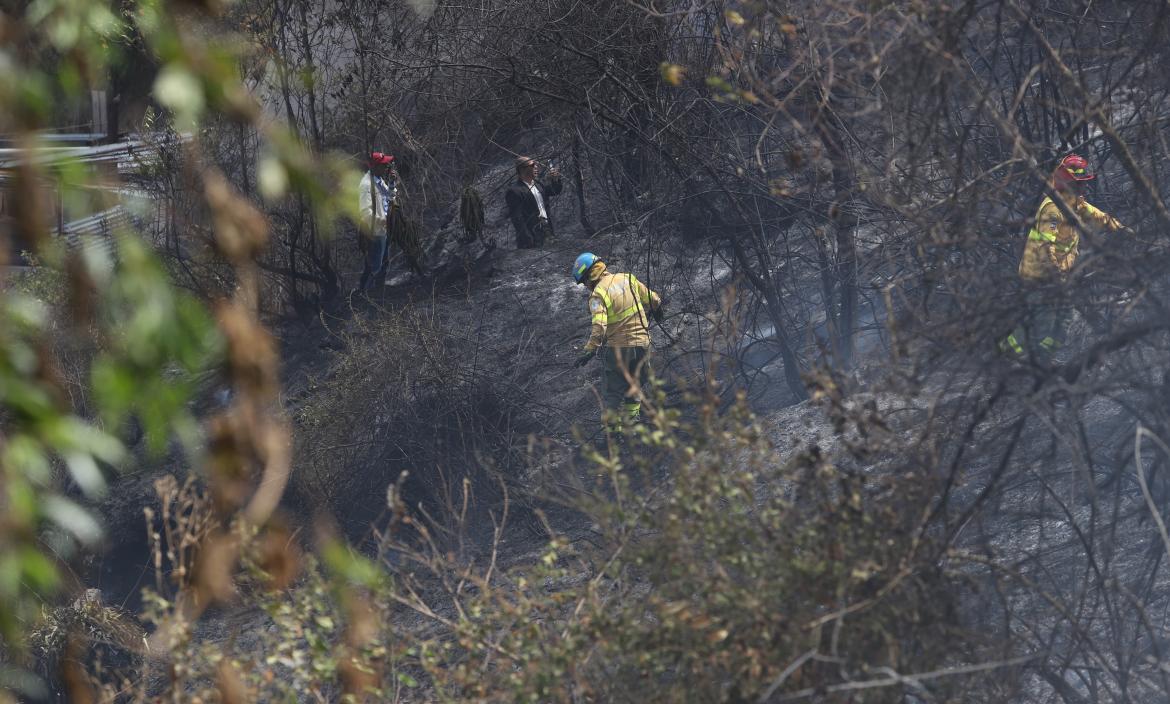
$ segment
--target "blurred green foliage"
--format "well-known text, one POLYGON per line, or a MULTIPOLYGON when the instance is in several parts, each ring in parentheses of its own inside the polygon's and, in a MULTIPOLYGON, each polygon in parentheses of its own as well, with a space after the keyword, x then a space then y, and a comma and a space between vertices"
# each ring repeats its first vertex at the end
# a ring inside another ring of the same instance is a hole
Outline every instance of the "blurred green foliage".
MULTIPOLYGON (((83 98, 91 86, 103 84, 112 66, 124 65, 143 52, 160 66, 152 98, 169 111, 167 126, 193 139, 187 157, 197 169, 199 129, 211 116, 247 123, 264 137, 265 197, 277 199, 296 189, 308 197, 317 217, 330 224, 355 206, 336 193, 335 184, 354 179, 342 159, 313 153, 283 127, 262 121, 260 107, 239 80, 240 42, 211 28, 219 5, 142 0, 111 4, 103 0, 35 0, 6 6, 0 16, 0 132, 20 146, 6 173, 15 205, 15 227, 32 246, 37 271, 17 276, 0 275, 0 532, 0 647, 11 663, 25 662, 27 632, 62 584, 60 560, 101 539, 101 527, 84 504, 106 492, 108 473, 128 464, 130 455, 124 443, 132 422, 141 425, 147 450, 157 458, 177 439, 196 465, 201 429, 189 406, 200 375, 221 365, 226 345, 205 302, 175 288, 152 250, 132 231, 118 231, 112 251, 86 247, 69 253, 53 237, 52 209, 33 184, 55 184, 65 218, 93 212, 95 193, 116 186, 78 160, 48 160, 39 134, 52 126, 52 113, 61 99, 83 98), (64 379, 58 360, 68 354, 82 370, 64 379)), ((6 690, 30 692, 29 673, 17 667, 0 669, 0 701, 6 690)))

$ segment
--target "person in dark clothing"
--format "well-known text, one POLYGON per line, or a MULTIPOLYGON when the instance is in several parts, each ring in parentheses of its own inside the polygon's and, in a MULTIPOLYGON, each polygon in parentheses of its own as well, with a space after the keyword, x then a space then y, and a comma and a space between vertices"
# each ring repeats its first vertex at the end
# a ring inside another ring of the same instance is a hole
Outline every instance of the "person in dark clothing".
POLYGON ((523 156, 516 159, 517 181, 504 193, 509 215, 515 228, 517 248, 534 248, 542 246, 546 240, 554 240, 554 232, 549 212, 551 198, 561 193, 563 186, 559 172, 555 169, 549 169, 548 173, 549 179, 547 183, 536 178, 539 165, 533 158, 523 156))

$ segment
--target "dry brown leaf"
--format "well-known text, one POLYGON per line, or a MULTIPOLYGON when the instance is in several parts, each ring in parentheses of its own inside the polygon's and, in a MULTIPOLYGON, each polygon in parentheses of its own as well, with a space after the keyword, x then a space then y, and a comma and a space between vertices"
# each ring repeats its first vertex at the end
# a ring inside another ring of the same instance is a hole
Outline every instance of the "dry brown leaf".
POLYGON ((230 377, 238 391, 259 401, 270 401, 275 398, 278 386, 277 370, 279 357, 274 340, 255 318, 248 308, 237 302, 225 302, 218 305, 217 314, 219 327, 227 340, 227 355, 230 377))
POLYGON ((230 602, 237 596, 233 577, 238 558, 238 541, 236 537, 219 531, 207 538, 200 553, 195 572, 194 581, 197 591, 199 607, 204 608, 213 602, 226 603, 230 602))
POLYGON ((268 241, 268 222, 264 215, 248 200, 244 197, 218 172, 210 171, 204 175, 204 191, 207 202, 213 213, 214 227, 217 247, 228 260, 238 266, 251 262, 262 252, 268 241))
POLYGON ((244 704, 251 701, 247 688, 238 670, 226 657, 217 665, 216 684, 221 704, 244 704))
POLYGON ((292 584, 299 574, 302 562, 302 554, 299 546, 283 520, 278 520, 270 524, 261 537, 259 547, 259 566, 267 576, 266 588, 275 591, 284 590, 292 584))

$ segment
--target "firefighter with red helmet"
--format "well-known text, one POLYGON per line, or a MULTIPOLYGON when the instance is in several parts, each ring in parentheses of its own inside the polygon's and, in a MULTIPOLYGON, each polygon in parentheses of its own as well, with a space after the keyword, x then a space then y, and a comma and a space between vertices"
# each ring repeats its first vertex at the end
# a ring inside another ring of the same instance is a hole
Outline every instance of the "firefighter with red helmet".
POLYGON ((1028 294, 1030 324, 1027 330, 1017 330, 1005 339, 1003 346, 1020 355, 1024 354, 1025 344, 1041 356, 1050 356, 1063 342, 1064 329, 1072 312, 1067 305, 1055 304, 1044 293, 1043 284, 1062 283, 1078 257, 1081 227, 1091 227, 1113 231, 1124 229, 1119 221, 1087 202, 1083 194, 1084 184, 1096 177, 1088 171, 1088 162, 1080 155, 1070 154, 1062 159, 1052 175, 1051 185, 1069 212, 1074 213, 1079 223, 1069 219, 1062 208, 1049 196, 1045 196, 1040 205, 1029 233, 1019 268, 1020 277, 1032 287, 1028 294))
MULTIPOLYGON (((1046 196, 1038 209, 1033 226, 1029 233, 1019 271, 1021 278, 1032 281, 1046 281, 1058 278, 1071 270, 1079 251, 1079 231, 1076 223, 1070 221, 1051 197, 1046 196)), ((1087 202, 1083 194, 1083 184, 1095 178, 1087 169, 1087 162, 1083 157, 1074 154, 1065 157, 1052 175, 1052 186, 1071 211, 1081 219, 1083 224, 1109 230, 1120 230, 1123 226, 1115 219, 1087 202)))

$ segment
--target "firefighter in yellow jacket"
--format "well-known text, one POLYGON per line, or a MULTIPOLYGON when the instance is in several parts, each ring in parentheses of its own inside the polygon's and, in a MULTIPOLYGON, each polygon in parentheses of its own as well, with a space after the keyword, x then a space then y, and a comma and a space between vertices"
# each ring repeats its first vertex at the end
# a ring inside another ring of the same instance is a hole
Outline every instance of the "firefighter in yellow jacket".
MULTIPOLYGON (((1071 221, 1051 197, 1046 196, 1041 202, 1029 233, 1018 273, 1031 290, 1027 294, 1030 322, 1026 330, 1018 329, 1006 338, 1003 344, 1005 348, 1022 355, 1026 343, 1036 353, 1049 357, 1063 342, 1064 329, 1072 312, 1068 306, 1047 300, 1043 288, 1045 284, 1062 283, 1075 263, 1079 252, 1080 233, 1077 222, 1071 221)), ((1080 226, 1116 231, 1124 228, 1116 219, 1087 202, 1083 196, 1084 184, 1096 177, 1087 170, 1087 161, 1079 155, 1071 154, 1063 158, 1052 175, 1052 186, 1069 210, 1077 216, 1080 226)))
POLYGON ((595 255, 586 251, 576 259, 572 271, 575 281, 588 287, 591 292, 588 303, 591 319, 591 335, 574 366, 585 366, 601 349, 605 406, 618 414, 615 429, 620 433, 624 424, 634 424, 640 420, 641 400, 641 387, 646 381, 649 373, 648 350, 650 343, 648 315, 661 323, 663 314, 662 302, 658 294, 650 290, 632 274, 607 272, 606 265, 595 255))

